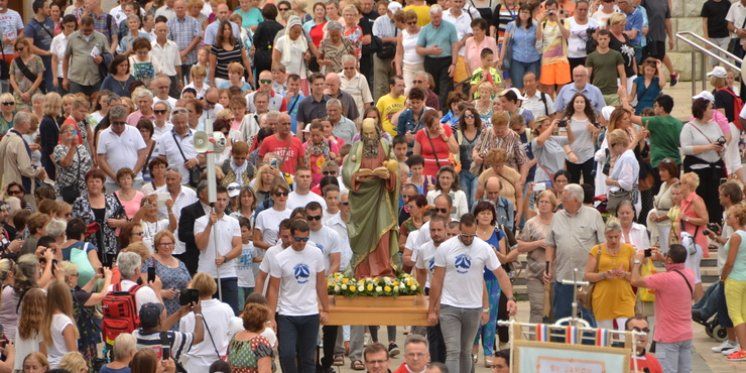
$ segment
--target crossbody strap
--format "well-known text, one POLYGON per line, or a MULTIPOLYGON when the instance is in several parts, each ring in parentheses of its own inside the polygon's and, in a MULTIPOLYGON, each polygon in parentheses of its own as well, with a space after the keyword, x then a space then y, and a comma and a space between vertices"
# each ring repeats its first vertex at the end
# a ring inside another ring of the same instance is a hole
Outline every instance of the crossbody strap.
POLYGON ((38 77, 38 75, 29 70, 29 69, 23 61, 21 56, 19 54, 14 60, 21 71, 25 77, 31 81, 32 83, 35 82, 38 77))
POLYGON ((212 335, 210 329, 205 320, 204 317, 201 317, 202 321, 207 332, 214 350, 219 359, 220 359, 221 356, 217 348, 212 335))
POLYGON ((435 158, 437 167, 438 167, 439 170, 441 166, 440 165, 439 156, 438 158, 437 152, 434 147, 434 144, 426 128, 425 127, 424 132, 431 146, 432 151, 435 158))
POLYGON ((674 269, 673 271, 677 273, 683 278, 693 297, 694 293, 694 292, 692 287, 685 275, 678 270, 674 269))
POLYGON ((172 131, 172 136, 177 147, 185 163, 187 162, 187 160, 178 140, 177 139, 175 135, 175 132, 172 131))

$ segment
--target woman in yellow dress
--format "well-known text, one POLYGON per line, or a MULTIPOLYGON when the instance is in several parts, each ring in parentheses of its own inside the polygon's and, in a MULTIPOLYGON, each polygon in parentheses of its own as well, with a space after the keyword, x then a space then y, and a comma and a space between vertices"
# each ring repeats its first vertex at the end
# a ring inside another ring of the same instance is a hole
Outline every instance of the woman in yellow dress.
POLYGON ((605 229, 606 243, 594 246, 591 250, 585 269, 585 280, 595 284, 592 295, 593 313, 599 328, 614 329, 616 320, 616 329, 624 331, 624 325, 627 319, 635 315, 635 296, 630 281, 630 272, 635 254, 635 249, 630 245, 621 242, 622 227, 618 220, 612 218, 607 221, 605 229))

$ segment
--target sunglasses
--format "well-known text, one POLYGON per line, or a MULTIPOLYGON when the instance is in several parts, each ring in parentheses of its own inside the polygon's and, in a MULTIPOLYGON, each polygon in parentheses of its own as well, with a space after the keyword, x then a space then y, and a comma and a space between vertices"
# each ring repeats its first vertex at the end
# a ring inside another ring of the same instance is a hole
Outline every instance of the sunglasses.
POLYGON ((144 234, 144 232, 132 232, 131 235, 138 236, 142 237, 144 234))
POLYGON ((407 25, 416 25, 417 23, 417 21, 409 21, 411 22, 406 22, 407 25))
POLYGON ((278 11, 282 11, 280 12, 291 10, 288 8, 278 8, 278 11))
POLYGON ((424 81, 422 80, 413 80, 412 83, 417 84, 424 83, 424 81))
POLYGON ((465 239, 469 238, 473 238, 477 235, 475 234, 459 234, 460 237, 465 239))
POLYGON ((289 192, 275 192, 274 195, 278 197, 283 197, 281 196, 287 197, 289 194, 289 192))
POLYGON ((320 221, 322 217, 321 215, 314 216, 308 215, 306 216, 307 220, 312 221, 316 220, 320 221))
POLYGON ((304 243, 309 241, 309 237, 300 237, 294 236, 293 238, 295 242, 304 242, 304 243))
POLYGON ((468 115, 464 115, 464 118, 469 119, 474 119, 475 117, 475 116, 471 114, 466 114, 468 115))
POLYGON ((321 173, 325 176, 330 176, 330 175, 332 176, 337 174, 337 172, 335 171, 324 171, 321 173))
POLYGON ((8 193, 9 194, 13 195, 18 194, 23 194, 23 191, 21 190, 9 190, 8 193))
POLYGON ((272 82, 272 80, 267 80, 263 79, 258 81, 262 84, 271 84, 272 82))
POLYGON ((9 102, 2 102, 2 105, 9 106, 11 106, 15 105, 15 102, 11 102, 7 101, 9 102))
POLYGON ((448 213, 448 210, 445 208, 435 208, 434 211, 444 214, 448 213))
POLYGON ((154 110, 154 113, 157 114, 163 114, 167 113, 167 110, 154 110))

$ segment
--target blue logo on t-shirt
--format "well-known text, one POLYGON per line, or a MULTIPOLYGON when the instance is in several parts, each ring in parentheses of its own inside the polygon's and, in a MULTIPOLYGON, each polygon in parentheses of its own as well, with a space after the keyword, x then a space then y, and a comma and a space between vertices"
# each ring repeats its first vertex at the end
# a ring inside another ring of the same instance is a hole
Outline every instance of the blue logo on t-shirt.
POLYGON ((460 273, 464 273, 468 272, 468 271, 471 266, 471 259, 468 255, 464 254, 461 254, 455 257, 455 267, 457 272, 460 273))
POLYGON ((430 272, 434 272, 435 266, 435 264, 434 257, 428 261, 428 268, 430 272))
POLYGON ((302 284, 307 283, 310 277, 310 269, 308 265, 301 263, 298 264, 293 267, 294 271, 294 276, 296 280, 299 284, 302 284))

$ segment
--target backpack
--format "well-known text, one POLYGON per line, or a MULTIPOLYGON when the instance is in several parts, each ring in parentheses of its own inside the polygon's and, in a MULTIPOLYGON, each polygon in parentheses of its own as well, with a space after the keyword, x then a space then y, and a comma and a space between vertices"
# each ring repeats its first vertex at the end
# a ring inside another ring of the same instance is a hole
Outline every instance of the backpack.
POLYGON ((139 316, 136 305, 135 296, 136 292, 141 288, 141 285, 136 285, 132 287, 127 291, 121 291, 121 283, 113 285, 113 290, 106 294, 102 302, 103 319, 102 326, 102 332, 105 343, 112 345, 115 339, 119 334, 132 332, 138 328, 140 324, 139 316))
POLYGON ((740 122, 740 114, 743 107, 743 101, 740 96, 736 95, 730 87, 718 89, 718 91, 726 92, 733 97, 733 123, 738 129, 742 131, 743 129, 740 122))

